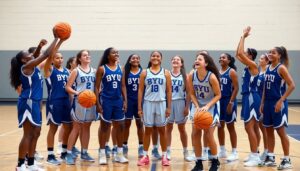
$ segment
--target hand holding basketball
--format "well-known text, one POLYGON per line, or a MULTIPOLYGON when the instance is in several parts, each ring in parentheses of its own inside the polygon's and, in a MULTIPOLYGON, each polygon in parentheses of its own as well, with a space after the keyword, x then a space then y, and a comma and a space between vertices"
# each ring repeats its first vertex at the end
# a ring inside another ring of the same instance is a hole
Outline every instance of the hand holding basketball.
POLYGON ((71 34, 71 27, 68 23, 64 22, 60 22, 56 24, 53 29, 54 35, 55 36, 56 36, 62 40, 65 40, 69 38, 71 34))
POLYGON ((204 111, 196 111, 194 115, 194 127, 197 129, 208 129, 211 125, 213 123, 213 119, 212 114, 208 113, 210 112, 204 111))
POLYGON ((78 98, 78 102, 82 107, 89 108, 96 104, 96 96, 93 91, 89 90, 83 90, 83 91, 79 93, 78 98))

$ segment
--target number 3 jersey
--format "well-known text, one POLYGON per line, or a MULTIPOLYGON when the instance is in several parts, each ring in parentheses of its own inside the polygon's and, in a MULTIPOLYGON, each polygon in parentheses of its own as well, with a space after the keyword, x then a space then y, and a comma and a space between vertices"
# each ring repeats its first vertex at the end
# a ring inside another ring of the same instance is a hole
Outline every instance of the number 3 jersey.
POLYGON ((141 67, 137 73, 134 73, 130 71, 127 79, 126 84, 127 94, 128 100, 131 99, 129 100, 137 101, 138 97, 139 80, 141 72, 142 72, 142 71, 141 67))
POLYGON ((102 79, 102 86, 101 96, 107 98, 114 100, 117 99, 122 98, 122 71, 120 65, 117 65, 116 69, 114 70, 110 69, 107 65, 103 65, 104 69, 104 73, 102 79))
POLYGON ((166 99, 166 82, 165 71, 162 67, 158 73, 154 73, 148 68, 146 71, 145 85, 145 89, 144 100, 151 101, 165 101, 166 99))
POLYGON ((212 73, 209 71, 207 71, 207 74, 203 80, 198 79, 197 70, 195 70, 193 74, 193 85, 196 97, 200 105, 203 106, 210 102, 214 97, 214 93, 211 85, 209 81, 210 77, 212 73))
POLYGON ((77 69, 77 76, 75 81, 76 83, 76 91, 80 92, 87 89, 93 91, 94 91, 95 77, 95 69, 91 67, 90 68, 89 72, 86 72, 81 69, 79 65, 76 69, 77 69))

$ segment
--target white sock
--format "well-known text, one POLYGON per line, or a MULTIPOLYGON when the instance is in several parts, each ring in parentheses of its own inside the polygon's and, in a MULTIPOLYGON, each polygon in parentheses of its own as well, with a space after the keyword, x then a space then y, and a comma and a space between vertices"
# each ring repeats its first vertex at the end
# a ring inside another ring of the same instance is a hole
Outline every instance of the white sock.
POLYGON ((188 152, 187 147, 183 147, 183 152, 187 152, 187 150, 188 152))
POLYGON ((68 155, 69 154, 72 154, 72 150, 67 150, 68 155))
POLYGON ((105 149, 100 149, 100 153, 101 155, 105 155, 105 149))
POLYGON ((167 150, 170 150, 170 146, 167 146, 167 150))
POLYGON ((288 156, 284 156, 283 158, 289 161, 290 159, 290 157, 288 156))
POLYGON ((221 146, 220 147, 221 152, 222 151, 226 151, 225 146, 223 145, 221 146))
POLYGON ((237 149, 236 148, 232 148, 232 153, 237 153, 237 149))
POLYGON ((106 141, 105 146, 108 146, 108 142, 107 143, 106 141))
POLYGON ((118 147, 117 150, 118 153, 123 153, 123 147, 118 147))
POLYGON ((166 151, 165 151, 161 153, 163 154, 162 155, 166 156, 164 155, 166 155, 166 151))
POLYGON ((143 151, 145 157, 146 156, 148 155, 148 151, 143 151))

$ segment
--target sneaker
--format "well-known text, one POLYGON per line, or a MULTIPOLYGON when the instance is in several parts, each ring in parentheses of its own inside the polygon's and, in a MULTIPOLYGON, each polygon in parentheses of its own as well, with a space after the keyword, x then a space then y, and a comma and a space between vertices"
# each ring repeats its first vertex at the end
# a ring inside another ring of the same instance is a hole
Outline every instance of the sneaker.
POLYGON ((152 151, 152 158, 155 160, 160 160, 161 158, 161 156, 158 151, 158 148, 154 148, 152 151))
POLYGON ((166 155, 163 155, 162 158, 162 166, 170 166, 170 164, 168 159, 166 155))
POLYGON ((63 161, 61 162, 65 162, 65 157, 66 159, 67 152, 62 152, 60 156, 60 159, 63 161))
POLYGON ((112 157, 116 157, 117 153, 117 147, 113 147, 112 150, 111 155, 112 153, 112 157))
POLYGON ((167 159, 170 160, 171 160, 171 150, 169 150, 171 149, 167 150, 166 155, 167 159))
POLYGON ((67 165, 75 165, 75 161, 72 155, 73 154, 67 153, 67 155, 65 157, 65 161, 67 165))
POLYGON ((110 158, 110 156, 112 152, 111 148, 107 145, 106 144, 105 149, 106 158, 110 158))
POLYGON ((209 170, 210 171, 218 171, 219 167, 220 167, 220 163, 218 159, 219 158, 212 158, 211 160, 212 164, 211 162, 211 166, 209 170))
POLYGON ((72 153, 77 154, 77 155, 81 153, 78 149, 78 147, 77 149, 74 145, 73 147, 72 149, 72 153))
POLYGON ((268 154, 267 150, 266 152, 265 150, 260 156, 261 161, 265 161, 268 154))
POLYGON ((23 164, 19 167, 16 167, 16 171, 28 171, 28 169, 26 167, 25 163, 23 164))
POLYGON ((137 165, 140 166, 144 166, 149 165, 150 159, 149 161, 149 156, 147 155, 145 156, 144 156, 138 161, 137 165))
POLYGON ((49 164, 56 165, 57 166, 61 164, 61 162, 60 161, 56 159, 55 155, 51 154, 52 155, 48 155, 47 162, 49 164))
POLYGON ((218 155, 219 158, 227 158, 226 150, 221 150, 218 155))
POLYGON ((89 162, 94 162, 95 161, 87 152, 85 153, 81 153, 81 160, 89 162))
POLYGON ((259 166, 260 162, 261 163, 260 159, 258 155, 252 155, 248 158, 250 159, 246 162, 244 164, 245 167, 255 167, 259 166))
POLYGON ((200 159, 203 161, 207 161, 208 159, 208 152, 204 150, 202 153, 202 155, 200 159))
POLYGON ((106 154, 104 155, 105 154, 101 155, 101 153, 99 153, 99 165, 107 165, 107 155, 106 154))
POLYGON ((227 162, 230 162, 235 161, 239 159, 238 154, 237 152, 232 152, 227 158, 227 162))
POLYGON ((251 154, 251 153, 242 161, 244 162, 248 162, 250 158, 251 154))
POLYGON ((291 169, 292 169, 291 161, 289 158, 288 160, 285 158, 283 158, 280 164, 277 168, 278 170, 291 169))
POLYGON ((124 157, 126 156, 123 155, 123 153, 118 153, 114 159, 115 162, 122 163, 128 163, 128 159, 124 157))
POLYGON ((46 171, 42 168, 41 168, 34 164, 35 165, 28 166, 27 170, 30 171, 46 171))
POLYGON ((188 162, 195 161, 195 157, 189 155, 188 151, 184 151, 186 152, 183 152, 184 158, 184 160, 188 162))
POLYGON ((138 152, 138 158, 144 157, 142 156, 144 155, 143 152, 144 149, 142 144, 140 147, 139 145, 138 152))
POLYGON ((210 148, 207 153, 208 153, 208 159, 211 160, 213 159, 210 148))
POLYGON ((276 166, 275 157, 276 156, 267 156, 263 163, 265 166, 271 167, 275 167, 276 166))
POLYGON ((123 145, 123 155, 127 156, 128 154, 128 146, 127 145, 123 145))
POLYGON ((44 158, 41 154, 36 151, 34 155, 35 160, 40 161, 44 160, 44 158))
POLYGON ((197 160, 195 165, 193 169, 190 171, 203 171, 203 165, 201 160, 197 160))

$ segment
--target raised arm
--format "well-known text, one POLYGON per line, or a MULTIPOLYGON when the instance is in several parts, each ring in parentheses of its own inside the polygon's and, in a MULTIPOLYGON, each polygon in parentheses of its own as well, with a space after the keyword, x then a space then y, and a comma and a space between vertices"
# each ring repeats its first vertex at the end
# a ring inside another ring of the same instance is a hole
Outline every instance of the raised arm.
POLYGON ((103 113, 102 106, 101 108, 99 96, 101 81, 102 83, 102 78, 104 73, 104 69, 103 66, 99 66, 101 67, 98 67, 98 69, 96 73, 95 88, 94 93, 95 91, 96 99, 96 105, 97 113, 98 111, 101 115, 103 113))
POLYGON ((51 74, 52 70, 52 65, 51 65, 54 58, 57 52, 64 40, 60 40, 57 44, 52 52, 51 51, 50 57, 47 58, 44 66, 44 75, 47 79, 51 74))
POLYGON ((143 70, 140 76, 140 80, 138 92, 138 113, 140 117, 141 118, 142 118, 143 112, 142 108, 142 104, 144 93, 145 80, 146 74, 146 70, 143 70))

